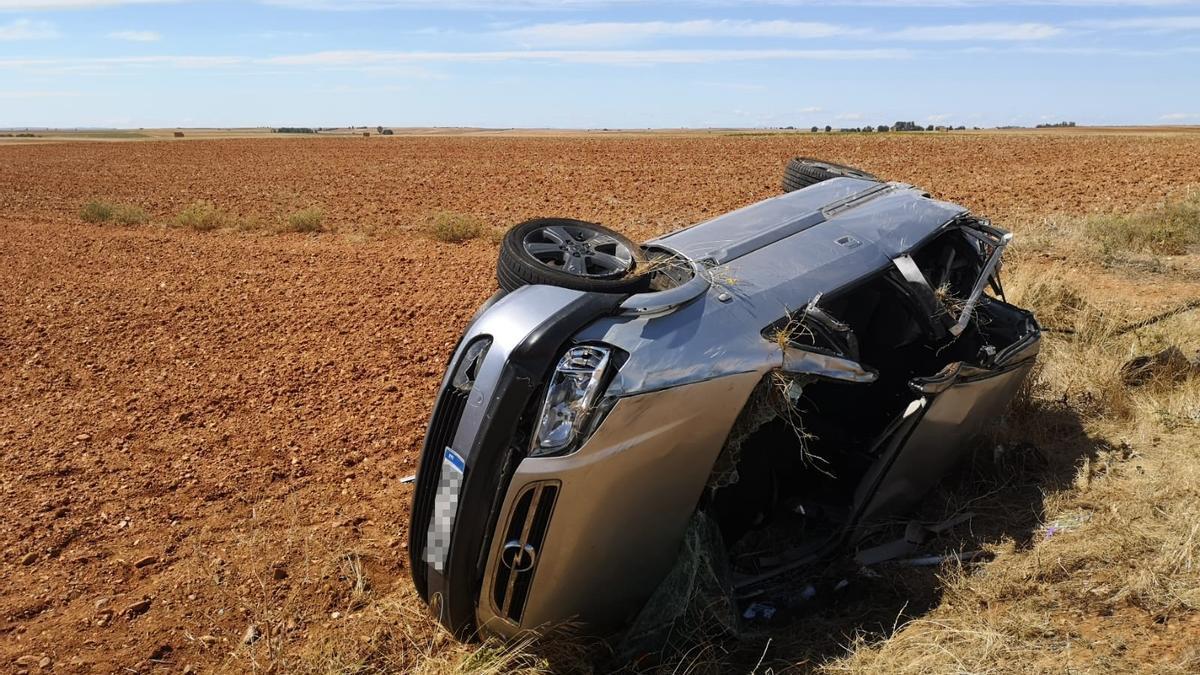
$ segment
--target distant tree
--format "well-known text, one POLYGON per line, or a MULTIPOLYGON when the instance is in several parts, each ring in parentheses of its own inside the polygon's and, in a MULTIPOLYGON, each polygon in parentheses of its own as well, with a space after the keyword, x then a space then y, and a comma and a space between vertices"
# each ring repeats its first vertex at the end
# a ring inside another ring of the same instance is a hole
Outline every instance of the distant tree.
POLYGON ((935 126, 932 124, 931 124, 926 127, 926 131, 930 131, 931 132, 935 130, 935 126))
POLYGON ((392 129, 384 129, 381 133, 381 135, 388 136, 393 135, 394 133, 392 129))
POLYGON ((382 126, 380 125, 381 126, 377 126, 377 133, 382 134, 384 130, 382 126))
POLYGON ((876 128, 877 132, 885 132, 889 131, 889 127, 886 125, 880 125, 876 128))
POLYGON ((826 133, 828 133, 832 131, 832 129, 831 125, 826 125, 824 129, 826 133))
POLYGON ((817 133, 819 132, 819 128, 816 126, 812 126, 811 128, 811 132, 813 133, 817 133))

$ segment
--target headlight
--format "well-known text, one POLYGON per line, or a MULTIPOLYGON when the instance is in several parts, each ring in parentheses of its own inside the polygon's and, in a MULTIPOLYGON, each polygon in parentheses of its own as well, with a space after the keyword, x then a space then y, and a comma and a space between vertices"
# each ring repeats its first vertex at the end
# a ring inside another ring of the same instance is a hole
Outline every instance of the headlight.
POLYGON ((590 411, 598 395, 610 363, 611 349, 599 346, 579 346, 568 349, 558 363, 548 387, 530 456, 535 457, 552 455, 566 450, 576 439, 587 420, 590 411))

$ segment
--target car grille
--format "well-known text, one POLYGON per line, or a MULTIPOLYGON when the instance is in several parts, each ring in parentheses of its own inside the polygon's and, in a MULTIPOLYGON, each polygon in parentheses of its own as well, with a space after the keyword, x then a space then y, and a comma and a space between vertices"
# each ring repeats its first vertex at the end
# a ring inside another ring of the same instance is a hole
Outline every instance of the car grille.
POLYGON ((559 490, 558 482, 540 482, 529 485, 515 501, 499 551, 492 591, 493 603, 499 614, 519 625, 522 616, 559 490))
POLYGON ((424 524, 429 522, 437 491, 437 485, 442 468, 442 459, 446 449, 452 443, 468 399, 468 393, 448 385, 442 392, 428 430, 418 477, 416 494, 419 498, 414 505, 414 517, 412 522, 422 524, 410 533, 410 546, 414 555, 413 573, 420 576, 419 586, 424 587, 427 572, 425 565, 418 563, 425 547, 427 531, 424 524))

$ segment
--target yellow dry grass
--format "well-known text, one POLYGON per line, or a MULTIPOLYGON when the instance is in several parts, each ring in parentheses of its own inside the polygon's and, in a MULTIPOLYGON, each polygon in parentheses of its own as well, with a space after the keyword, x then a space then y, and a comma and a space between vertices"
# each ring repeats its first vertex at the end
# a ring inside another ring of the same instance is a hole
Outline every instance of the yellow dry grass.
POLYGON ((439 211, 428 215, 420 223, 419 229, 424 235, 434 240, 449 243, 460 243, 471 240, 486 237, 493 243, 498 243, 504 232, 496 228, 491 228, 478 218, 474 216, 446 211, 439 211))

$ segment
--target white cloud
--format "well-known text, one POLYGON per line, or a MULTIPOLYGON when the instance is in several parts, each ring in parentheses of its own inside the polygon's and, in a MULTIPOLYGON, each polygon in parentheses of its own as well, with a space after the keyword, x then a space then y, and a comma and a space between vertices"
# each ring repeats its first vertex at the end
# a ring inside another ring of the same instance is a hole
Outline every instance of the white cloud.
POLYGON ((291 31, 267 30, 256 32, 246 33, 242 36, 255 39, 264 40, 291 39, 303 39, 315 37, 316 33, 304 31, 291 31))
POLYGON ((161 40, 161 35, 157 32, 153 31, 135 30, 126 30, 108 33, 107 37, 113 39, 136 42, 156 42, 161 40))
POLYGON ((0 41, 36 40, 56 38, 60 35, 52 23, 44 21, 27 19, 17 19, 5 24, 0 24, 0 41))
POLYGON ((725 20, 700 19, 674 22, 660 21, 638 22, 569 22, 536 24, 497 31, 496 35, 530 46, 617 46, 663 38, 700 37, 715 38, 814 39, 835 37, 850 38, 866 38, 903 41, 1028 41, 1048 39, 1065 33, 1064 28, 1042 23, 972 23, 945 25, 914 26, 894 31, 879 31, 866 28, 820 22, 725 20))
POLYGON ((369 71, 391 72, 398 66, 433 63, 491 63, 528 61, 579 64, 623 65, 627 66, 785 60, 846 61, 901 59, 912 57, 912 52, 898 49, 879 49, 747 50, 729 49, 725 50, 621 50, 555 51, 549 50, 454 52, 350 51, 329 51, 260 58, 233 56, 183 56, 169 55, 151 56, 43 59, 31 58, 0 59, 0 69, 31 70, 93 70, 114 67, 130 67, 219 68, 240 66, 299 67, 320 67, 369 71))
POLYGON ((754 83, 744 82, 710 81, 699 81, 695 83, 697 86, 720 89, 725 89, 737 91, 765 91, 769 89, 768 85, 754 83))
POLYGON ((221 67, 250 64, 251 60, 243 57, 225 56, 180 56, 161 55, 157 56, 81 58, 77 59, 61 58, 40 59, 36 58, 22 58, 0 59, 0 69, 73 71, 102 69, 116 66, 120 67, 139 66, 162 66, 193 69, 221 67))
POLYGON ((774 60, 874 60, 908 58, 913 53, 900 49, 719 49, 673 50, 662 49, 658 50, 548 50, 453 52, 411 52, 355 50, 318 52, 307 54, 271 57, 260 62, 270 65, 329 66, 339 67, 402 63, 445 62, 471 63, 517 61, 544 61, 583 64, 633 65, 704 63, 774 60))
POLYGON ((0 90, 0 99, 26 99, 49 98, 70 97, 79 96, 80 92, 64 91, 4 91, 0 90))
POLYGON ((964 24, 920 26, 909 27, 885 34, 889 38, 900 40, 931 41, 967 41, 984 40, 1007 41, 1042 40, 1060 35, 1065 32, 1062 28, 1042 23, 968 23, 964 24))
POLYGON ((687 37, 746 37, 802 39, 819 38, 866 33, 865 29, 857 29, 821 22, 726 20, 699 19, 685 21, 544 23, 498 31, 498 34, 523 44, 542 45, 618 45, 656 38, 687 37))
POLYGON ((127 5, 150 4, 162 4, 179 1, 177 0, 0 0, 0 11, 27 11, 77 9, 89 9, 127 5))
POLYGON ((1170 17, 1136 17, 1106 20, 1091 20, 1079 21, 1072 24, 1082 28, 1098 30, 1127 31, 1162 32, 1200 30, 1200 16, 1174 16, 1170 17))

